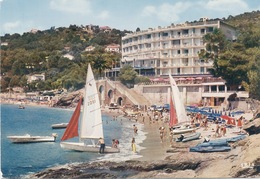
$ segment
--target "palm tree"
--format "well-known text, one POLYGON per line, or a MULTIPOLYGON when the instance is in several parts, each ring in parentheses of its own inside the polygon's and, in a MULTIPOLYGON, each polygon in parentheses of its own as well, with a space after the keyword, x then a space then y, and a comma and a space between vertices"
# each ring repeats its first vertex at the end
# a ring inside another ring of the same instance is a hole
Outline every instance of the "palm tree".
POLYGON ((226 44, 225 37, 221 30, 217 28, 215 28, 212 33, 207 33, 203 38, 204 43, 206 44, 206 48, 200 51, 198 54, 200 58, 205 60, 206 61, 213 60, 213 68, 209 70, 211 74, 212 74, 217 77, 219 69, 218 63, 219 53, 223 51, 224 50, 226 46, 224 45, 226 44))
POLYGON ((97 55, 99 56, 96 56, 95 60, 93 62, 93 68, 97 70, 100 77, 101 77, 102 72, 105 71, 105 70, 110 68, 111 67, 107 65, 107 61, 105 60, 101 54, 97 55))

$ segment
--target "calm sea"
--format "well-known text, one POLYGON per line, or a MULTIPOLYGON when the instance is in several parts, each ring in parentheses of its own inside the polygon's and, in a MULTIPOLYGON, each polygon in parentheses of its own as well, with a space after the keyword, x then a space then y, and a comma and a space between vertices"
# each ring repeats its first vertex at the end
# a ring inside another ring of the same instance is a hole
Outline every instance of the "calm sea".
POLYGON ((145 138, 145 134, 142 130, 142 124, 136 124, 140 130, 137 136, 134 136, 132 127, 134 123, 119 116, 115 121, 111 116, 103 115, 104 132, 106 144, 110 145, 113 138, 119 139, 120 143, 120 153, 101 155, 95 153, 79 152, 71 151, 62 149, 59 144, 65 129, 52 129, 50 125, 57 123, 68 122, 73 112, 70 110, 49 108, 47 107, 40 107, 28 106, 24 109, 18 109, 18 105, 1 104, 1 170, 4 178, 22 177, 29 174, 40 171, 49 167, 52 167, 69 163, 78 163, 97 160, 106 160, 121 161, 141 157, 139 154, 132 153, 131 148, 131 141, 132 137, 136 137, 137 151, 142 149, 139 145, 145 138), (57 142, 39 143, 15 144, 10 142, 7 138, 8 135, 26 135, 24 134, 50 136, 53 132, 58 134, 57 142))

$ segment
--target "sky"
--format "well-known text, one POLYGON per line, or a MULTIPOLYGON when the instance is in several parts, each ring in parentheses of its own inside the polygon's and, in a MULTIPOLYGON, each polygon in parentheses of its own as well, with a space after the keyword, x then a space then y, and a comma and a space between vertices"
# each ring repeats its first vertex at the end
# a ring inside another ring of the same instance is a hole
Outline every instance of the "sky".
POLYGON ((69 27, 70 25, 85 26, 90 24, 94 25, 105 26, 121 30, 128 30, 135 31, 138 27, 142 30, 146 30, 149 28, 155 28, 159 26, 163 27, 188 21, 198 20, 202 17, 206 17, 210 19, 227 17, 230 15, 234 16, 248 12, 260 10, 260 0, 0 0, 0 35, 17 33, 22 34, 31 30, 31 29, 46 30, 52 27, 69 27))

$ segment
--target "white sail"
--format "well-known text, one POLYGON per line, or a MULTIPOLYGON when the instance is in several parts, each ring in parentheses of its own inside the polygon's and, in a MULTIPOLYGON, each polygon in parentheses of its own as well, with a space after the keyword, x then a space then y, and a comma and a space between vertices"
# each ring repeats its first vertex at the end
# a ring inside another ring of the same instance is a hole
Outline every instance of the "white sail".
POLYGON ((181 99, 181 95, 175 81, 169 73, 169 75, 170 83, 172 91, 173 98, 176 111, 178 123, 182 123, 190 121, 188 119, 188 118, 185 108, 184 104, 181 99))
POLYGON ((88 71, 86 80, 85 91, 84 105, 82 119, 81 117, 80 131, 79 135, 80 139, 97 139, 101 137, 104 138, 101 111, 100 103, 97 90, 96 83, 93 72, 89 63, 88 67, 88 71))

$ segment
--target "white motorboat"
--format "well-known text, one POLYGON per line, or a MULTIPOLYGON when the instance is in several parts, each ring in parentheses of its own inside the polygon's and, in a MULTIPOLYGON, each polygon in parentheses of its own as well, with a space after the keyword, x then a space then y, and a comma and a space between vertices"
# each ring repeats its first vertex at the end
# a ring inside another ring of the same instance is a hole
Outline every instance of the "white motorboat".
POLYGON ((44 142, 55 142, 57 135, 58 134, 54 133, 50 136, 32 136, 28 134, 21 136, 8 136, 6 137, 12 141, 10 142, 17 143, 27 143, 44 142))
POLYGON ((52 127, 52 129, 57 129, 66 128, 68 124, 69 123, 57 123, 59 124, 54 124, 50 127, 52 127))
MULTIPOLYGON (((102 119, 100 103, 99 97, 97 89, 96 83, 93 72, 89 63, 88 68, 86 82, 85 89, 83 109, 83 113, 80 121, 80 112, 82 100, 81 97, 67 127, 61 140, 60 146, 65 149, 87 152, 94 152, 98 153, 101 146, 96 145, 98 140, 102 137, 104 139, 102 119), (79 142, 72 142, 66 141, 75 137, 79 137, 79 142)), ((117 148, 110 147, 106 145, 103 153, 116 153, 121 151, 117 148)))

